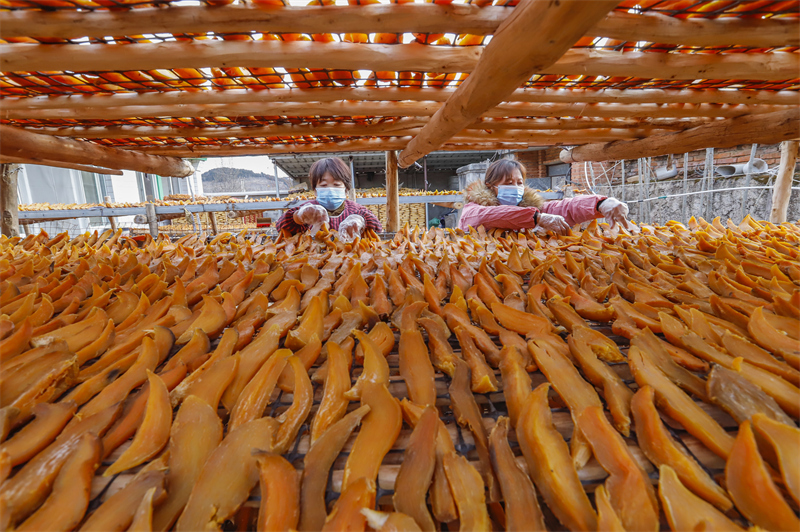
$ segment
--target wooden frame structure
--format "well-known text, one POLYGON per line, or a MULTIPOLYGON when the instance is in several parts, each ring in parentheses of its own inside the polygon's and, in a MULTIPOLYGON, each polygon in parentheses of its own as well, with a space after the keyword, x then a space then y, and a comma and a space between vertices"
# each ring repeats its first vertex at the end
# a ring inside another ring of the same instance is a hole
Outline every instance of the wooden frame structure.
POLYGON ((189 176, 192 170, 178 158, 303 152, 386 151, 389 173, 395 150, 399 167, 407 167, 432 150, 515 149, 545 145, 580 146, 561 157, 571 162, 657 155, 734 141, 772 143, 796 138, 800 90, 800 14, 785 1, 741 2, 636 0, 570 0, 556 4, 541 0, 458 0, 450 5, 423 3, 297 6, 278 1, 203 1, 194 7, 167 1, 129 4, 114 0, 7 0, 0 13, 0 163, 34 162, 80 168, 134 169, 162 175, 189 176), (14 145, 7 139, 27 139, 14 145))

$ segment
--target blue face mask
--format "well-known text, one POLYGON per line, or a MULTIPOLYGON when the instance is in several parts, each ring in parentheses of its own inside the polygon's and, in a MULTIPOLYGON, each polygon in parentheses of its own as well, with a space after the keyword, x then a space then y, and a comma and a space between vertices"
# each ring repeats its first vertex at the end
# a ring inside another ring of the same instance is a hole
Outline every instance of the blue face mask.
POLYGON ((346 196, 346 191, 344 188, 324 187, 316 189, 316 198, 320 205, 322 205, 327 211, 334 211, 339 208, 344 201, 346 196))
POLYGON ((524 191, 524 186, 502 185, 498 186, 497 198, 501 205, 508 205, 515 206, 519 204, 523 197, 524 191))

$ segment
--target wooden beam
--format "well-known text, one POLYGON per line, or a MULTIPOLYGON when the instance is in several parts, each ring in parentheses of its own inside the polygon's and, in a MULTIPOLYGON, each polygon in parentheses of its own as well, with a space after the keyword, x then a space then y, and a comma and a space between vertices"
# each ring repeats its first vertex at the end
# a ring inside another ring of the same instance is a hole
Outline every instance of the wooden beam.
POLYGON ((773 187, 772 206, 770 214, 770 222, 778 224, 786 222, 787 218, 788 207, 792 192, 792 181, 794 177, 800 143, 796 140, 790 140, 781 142, 781 157, 778 172, 775 183, 773 187))
POLYGON ((0 190, 0 234, 9 237, 9 238, 19 236, 18 205, 18 173, 21 167, 17 164, 3 163, 0 166, 0 190))
POLYGON ((101 166, 114 169, 126 169, 165 176, 184 177, 193 174, 193 167, 188 163, 179 159, 149 155, 132 151, 102 146, 89 142, 66 139, 35 133, 7 125, 0 125, 0 155, 27 159, 31 161, 56 161, 101 166))
POLYGON ((400 230, 399 217, 399 201, 398 160, 397 153, 392 150, 386 152, 386 169, 385 173, 386 183, 387 207, 387 224, 386 231, 395 233, 400 230))
POLYGON ((560 152, 560 158, 564 163, 634 159, 680 153, 711 147, 720 148, 752 143, 771 144, 800 137, 800 106, 787 110, 758 115, 750 115, 714 122, 679 132, 652 136, 641 140, 612 142, 603 144, 588 144, 560 152))
MULTIPOLYGON (((158 92, 142 93, 133 92, 116 94, 27 97, 23 98, 7 97, 0 99, 0 108, 7 111, 28 112, 36 110, 59 109, 111 108, 130 106, 157 106, 227 104, 241 103, 258 104, 287 102, 300 103, 310 102, 361 101, 420 101, 445 102, 456 89, 446 88, 407 88, 325 87, 310 89, 277 89, 261 90, 239 89, 158 92)), ((518 89, 506 98, 507 102, 548 103, 608 103, 631 104, 637 103, 658 104, 745 104, 800 105, 800 91, 733 90, 609 89, 590 90, 582 89, 518 89)))
MULTIPOLYGON (((265 7, 250 3, 224 6, 209 5, 156 7, 122 11, 90 11, 60 10, 49 12, 22 10, 0 12, 0 38, 19 37, 46 37, 66 39, 162 33, 249 33, 254 30, 279 33, 448 33, 481 35, 493 33, 512 10, 502 7, 462 5, 410 4, 349 6, 265 7)), ((700 46, 739 45, 760 48, 799 45, 798 19, 765 19, 751 18, 683 19, 652 13, 637 14, 613 11, 587 31, 587 35, 607 37, 627 42, 642 41, 700 46)))
MULTIPOLYGON (((472 72, 484 48, 480 46, 428 46, 415 43, 394 45, 301 41, 202 41, 149 43, 125 45, 91 44, 34 44, 22 43, 0 44, 0 71, 64 71, 79 72, 221 67, 322 68, 349 70, 402 71, 449 73, 472 72)), ((609 76, 691 80, 698 79, 735 79, 780 80, 794 79, 800 69, 800 55, 793 53, 759 53, 691 54, 647 52, 626 52, 574 49, 562 54, 561 59, 547 65, 533 65, 525 74, 609 76)), ((593 5, 599 0, 584 4, 593 5)))
MULTIPOLYGON (((399 101, 395 102, 360 102, 339 101, 325 102, 259 104, 243 103, 195 105, 136 106, 100 108, 17 110, 0 109, 0 118, 10 120, 51 120, 58 119, 81 120, 108 120, 153 117, 226 117, 249 116, 322 117, 342 116, 425 117, 434 115, 443 104, 436 102, 399 101)), ((500 104, 486 111, 483 116, 487 118, 529 117, 664 118, 733 117, 748 114, 771 112, 787 106, 757 105, 679 104, 555 103, 537 103, 516 102, 500 104)))
POLYGON ((83 165, 81 164, 47 160, 33 160, 25 158, 13 157, 0 155, 0 164, 6 163, 21 164, 29 164, 72 169, 102 174, 123 176, 123 172, 120 170, 98 167, 93 165, 83 165))
MULTIPOLYGON (((324 124, 279 124, 251 127, 168 127, 137 126, 73 128, 56 128, 36 129, 37 133, 66 137, 87 139, 130 138, 248 138, 289 136, 293 137, 306 136, 409 136, 418 134, 424 124, 422 119, 400 119, 393 122, 388 121, 375 124, 340 123, 324 124)), ((498 141, 541 135, 563 135, 568 137, 606 133, 620 136, 617 138, 637 138, 665 130, 686 129, 698 124, 694 121, 682 123, 682 127, 676 126, 682 122, 673 121, 665 128, 647 123, 640 124, 633 120, 606 120, 601 119, 575 120, 550 119, 526 120, 518 119, 513 122, 524 127, 517 130, 502 121, 480 121, 467 127, 457 137, 490 137, 498 141), (505 127, 494 127, 501 124, 505 127)))
MULTIPOLYGON (((406 146, 411 137, 394 137, 390 138, 378 137, 335 142, 299 143, 229 146, 222 145, 210 146, 196 145, 184 147, 136 147, 137 150, 145 153, 179 157, 221 157, 253 155, 315 153, 362 152, 374 152, 399 149, 406 146)), ((450 143, 443 146, 442 151, 462 151, 516 149, 524 149, 529 147, 529 143, 517 142, 513 143, 485 141, 481 142, 466 142, 450 143)))
POLYGON ((535 73, 545 70, 562 56, 589 27, 615 7, 617 1, 601 0, 579 4, 578 8, 570 2, 561 3, 542 0, 532 0, 516 7, 513 12, 501 25, 482 55, 474 71, 457 89, 420 132, 401 153, 398 160, 401 167, 408 167, 416 160, 438 148, 454 135, 485 112, 501 102, 535 73))

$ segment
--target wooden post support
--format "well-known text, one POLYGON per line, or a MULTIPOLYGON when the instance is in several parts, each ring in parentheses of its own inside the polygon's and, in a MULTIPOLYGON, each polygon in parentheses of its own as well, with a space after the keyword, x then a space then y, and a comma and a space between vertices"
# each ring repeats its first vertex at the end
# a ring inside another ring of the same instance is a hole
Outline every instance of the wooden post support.
POLYGON ((792 179, 794 175, 800 141, 794 140, 789 141, 785 141, 781 143, 781 156, 779 168, 775 183, 773 188, 772 207, 769 220, 773 223, 782 223, 787 221, 787 214, 789 202, 791 195, 791 189, 792 179))
POLYGON ((386 151, 386 180, 387 202, 387 227, 384 229, 388 232, 395 232, 399 231, 399 194, 398 171, 398 159, 396 151, 386 151))
POLYGON ((14 237, 19 236, 18 221, 18 202, 17 189, 18 191, 17 179, 18 173, 21 167, 17 164, 0 164, 0 197, 0 206, 2 217, 0 221, 0 230, 2 234, 8 237, 14 237))
POLYGON ((349 198, 352 202, 356 200, 356 186, 354 168, 354 158, 351 154, 349 157, 349 165, 351 176, 350 178, 351 186, 349 194, 349 198))
POLYGON ((158 222, 152 196, 148 196, 147 201, 145 208, 146 216, 150 234, 154 239, 158 237, 158 222))
POLYGON ((579 9, 571 2, 553 2, 546 0, 530 0, 516 6, 511 14, 504 20, 481 55, 473 71, 401 153, 400 164, 406 168, 423 156, 437 149, 482 114, 508 97, 533 74, 543 73, 558 60, 597 22, 619 3, 614 0, 595 0, 591 2, 581 2, 579 9))
POLYGON ((208 213, 211 227, 213 235, 217 235, 218 233, 218 229, 216 217, 216 213, 212 212, 208 213))
MULTIPOLYGON (((115 234, 117 230, 117 225, 115 220, 114 217, 109 217, 107 218, 110 224, 111 229, 115 234)), ((107 204, 111 202, 111 200, 110 196, 106 196, 105 195, 104 200, 107 204)))

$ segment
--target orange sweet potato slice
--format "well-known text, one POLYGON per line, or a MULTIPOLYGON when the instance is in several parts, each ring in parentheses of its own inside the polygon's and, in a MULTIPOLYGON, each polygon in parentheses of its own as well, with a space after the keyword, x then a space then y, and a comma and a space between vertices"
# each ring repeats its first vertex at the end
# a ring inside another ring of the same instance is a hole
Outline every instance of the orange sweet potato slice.
POLYGON ((770 473, 759 452, 750 422, 746 421, 740 425, 738 434, 727 461, 725 471, 727 489, 737 508, 743 515, 757 526, 770 530, 790 531, 800 529, 800 521, 791 508, 772 479, 770 473))
POLYGON ((755 342, 765 349, 781 357, 790 365, 796 369, 800 369, 800 342, 796 339, 792 338, 775 328, 767 319, 762 307, 758 307, 753 312, 748 323, 748 331, 755 342))
POLYGON ((699 496, 718 507, 723 511, 727 511, 732 507, 732 503, 725 492, 685 450, 682 446, 675 441, 664 426, 655 407, 653 389, 649 386, 643 386, 634 396, 631 402, 631 407, 637 429, 637 437, 639 446, 647 458, 656 466, 668 465, 680 478, 682 482, 699 496))
MULTIPOLYGON (((262 327, 254 340, 240 352, 240 359, 239 366, 233 380, 226 389, 222 397, 222 403, 228 411, 232 410, 243 390, 269 357, 278 349, 280 338, 287 332, 291 325, 286 319, 281 323, 272 322, 268 320, 262 327)), ((287 313, 283 316, 292 317, 291 313, 287 313)))
POLYGON ((535 489, 532 482, 526 472, 519 466, 507 440, 509 422, 509 418, 500 416, 489 437, 489 447, 491 460, 505 503, 506 530, 522 530, 545 531, 544 517, 538 502, 535 489))
POLYGON ((166 496, 164 486, 166 473, 162 471, 151 470, 140 472, 124 487, 109 497, 88 517, 80 528, 80 532, 125 532, 132 522, 139 503, 148 491, 155 489, 154 500, 161 502, 166 496))
POLYGON ((673 530, 690 530, 729 531, 744 532, 742 528, 728 518, 719 510, 693 493, 683 485, 678 475, 669 465, 664 464, 659 467, 659 482, 658 491, 668 523, 673 530))
POLYGON ((152 523, 154 500, 156 493, 156 488, 152 488, 146 492, 139 505, 134 515, 134 517, 128 529, 128 532, 152 532, 152 523))
POLYGON ((11 466, 16 466, 27 461, 49 445, 61 432, 64 427, 71 420, 77 409, 75 402, 68 401, 54 404, 44 403, 37 404, 32 410, 35 419, 25 426, 11 438, 0 446, 0 452, 8 453, 7 459, 11 466))
POLYGON ((344 393, 344 397, 349 400, 355 400, 360 399, 365 385, 369 382, 389 384, 389 367, 386 359, 376 344, 369 335, 357 330, 354 334, 363 347, 364 353, 364 358, 363 369, 356 382, 349 390, 344 393))
POLYGON ((452 377, 455 370, 455 360, 458 359, 449 343, 443 325, 436 321, 428 318, 421 317, 416 322, 425 329, 428 334, 428 340, 431 350, 430 354, 432 363, 438 370, 452 377))
POLYGON ((762 413, 782 423, 795 424, 791 419, 770 396, 765 393, 757 386, 743 377, 739 372, 715 365, 710 373, 706 382, 709 400, 720 407, 733 417, 736 422, 740 423, 751 418, 755 413, 762 413))
POLYGON ((421 334, 415 325, 413 330, 405 330, 401 332, 399 343, 399 371, 406 384, 410 400, 420 405, 435 405, 436 401, 435 373, 431 362, 427 347, 421 334))
POLYGON ((412 517, 399 512, 381 512, 365 508, 361 510, 362 514, 366 517, 369 527, 378 532, 421 532, 420 528, 412 517))
MULTIPOLYGON (((471 336, 461 326, 456 326, 454 330, 462 350, 462 355, 464 360, 469 367, 471 378, 471 388, 474 393, 487 393, 497 391, 499 387, 494 371, 487 364, 481 352, 476 346, 471 336)), ((458 371, 458 366, 461 361, 457 359, 456 364, 456 371, 458 371)))
POLYGON ((300 509, 300 473, 284 458, 274 453, 259 452, 256 457, 258 463, 261 501, 256 529, 266 531, 283 531, 296 530, 299 521, 300 509))
POLYGON ((520 311, 502 303, 496 303, 491 306, 492 312, 499 323, 505 328, 522 335, 534 335, 545 334, 551 330, 551 325, 549 321, 539 316, 525 312, 520 311))
POLYGON ((298 350, 305 346, 311 339, 315 333, 319 339, 323 337, 323 305, 322 298, 327 297, 326 293, 313 298, 306 310, 298 326, 293 330, 288 333, 285 342, 286 347, 294 351, 298 350))
POLYGON ((480 475, 476 469, 468 462, 466 458, 453 452, 444 457, 444 466, 458 510, 460 523, 459 530, 464 531, 488 532, 492 530, 491 521, 488 514, 484 492, 484 486, 480 475))
POLYGON ((501 361, 499 366, 501 373, 504 394, 510 420, 512 426, 516 427, 519 415, 528 397, 532 390, 531 385, 531 379, 526 370, 522 355, 518 348, 514 347, 504 347, 501 353, 501 361))
POLYGON ((753 415, 751 422, 757 433, 773 447, 785 486, 787 490, 796 503, 800 504, 800 459, 796 451, 800 442, 800 431, 792 424, 781 423, 763 414, 759 413, 753 415))
POLYGON ((735 334, 729 331, 725 331, 721 338, 721 345, 730 353, 732 353, 757 367, 764 369, 781 377, 796 386, 800 385, 800 371, 779 360, 766 351, 742 337, 735 334))
POLYGON ((328 369, 323 390, 323 396, 318 409, 311 424, 311 432, 310 436, 312 444, 332 425, 344 416, 350 401, 344 397, 344 393, 350 388, 351 381, 349 371, 348 354, 336 344, 330 344, 328 351, 328 369))
POLYGON ((258 471, 256 459, 251 453, 254 449, 271 451, 273 437, 276 430, 274 418, 264 417, 247 422, 230 431, 215 450, 210 454, 194 484, 185 507, 176 524, 176 531, 194 531, 220 527, 225 520, 231 517, 246 500, 250 492, 258 481, 258 471))
POLYGON ((324 532, 335 532, 343 530, 355 532, 363 532, 366 528, 366 518, 362 512, 363 509, 372 507, 374 503, 376 486, 374 481, 368 478, 360 477, 343 489, 341 494, 321 529, 324 532))
POLYGON ((665 376, 656 365, 649 353, 641 350, 637 346, 632 346, 628 353, 628 362, 637 384, 641 387, 649 384, 655 391, 656 403, 666 414, 680 423, 691 434, 697 438, 714 453, 723 458, 727 458, 733 444, 733 438, 711 417, 665 376))
POLYGON ((595 502, 597 507, 598 517, 598 530, 612 532, 625 532, 624 526, 611 503, 609 494, 605 487, 601 484, 595 489, 595 502))
POLYGON ((405 450, 403 460, 395 484, 393 502, 396 511, 404 513, 412 517, 421 530, 433 532, 436 528, 427 506, 426 495, 434 473, 436 458, 435 446, 438 429, 438 411, 433 406, 427 406, 413 431, 405 450))
POLYGON ((280 424, 273 445, 275 452, 283 454, 288 451, 303 424, 307 418, 313 404, 313 397, 314 393, 311 381, 300 359, 296 356, 291 356, 287 361, 292 367, 294 374, 294 385, 292 394, 293 400, 291 406, 278 417, 280 424))
POLYGON ((485 331, 471 324, 469 317, 466 312, 451 304, 447 304, 443 310, 447 325, 454 333, 456 328, 461 326, 472 338, 473 342, 484 354, 488 362, 496 366, 499 362, 499 350, 485 331))
POLYGON ((388 390, 384 383, 366 382, 362 391, 361 404, 370 406, 370 413, 364 418, 362 426, 359 432, 345 466, 342 484, 345 490, 352 483, 363 477, 374 483, 384 457, 392 447, 399 434, 402 424, 402 417, 400 405, 388 390))
POLYGON ((666 350, 662 341, 652 333, 650 329, 646 328, 631 338, 631 346, 635 346, 642 351, 648 353, 651 359, 658 367, 671 381, 700 399, 707 400, 706 387, 704 380, 684 368, 679 366, 666 350))
POLYGON ((569 299, 571 304, 575 310, 582 318, 599 322, 608 322, 612 320, 615 313, 613 308, 605 306, 590 298, 587 294, 579 292, 580 288, 574 288, 568 284, 565 290, 565 294, 569 299))
POLYGON ((597 528, 597 517, 582 486, 565 441, 552 424, 552 416, 547 396, 550 384, 543 384, 536 388, 528 398, 521 414, 516 432, 531 477, 547 505, 564 525, 571 530, 592 531, 597 528))
POLYGON ((329 427, 311 446, 305 456, 302 476, 300 500, 301 512, 298 530, 305 532, 320 530, 324 524, 326 516, 325 493, 330 469, 350 435, 370 410, 369 405, 364 405, 349 413, 329 427))
POLYGON ((613 428, 606 418, 601 406, 592 406, 585 409, 578 417, 578 424, 590 443, 594 454, 601 466, 610 474, 605 483, 613 507, 627 530, 659 530, 659 513, 656 495, 645 472, 635 460, 624 440, 613 428))
POLYGON ((35 512, 16 528, 16 530, 35 532, 44 530, 53 531, 69 531, 75 528, 83 518, 89 503, 92 480, 95 471, 100 464, 101 446, 99 438, 94 434, 88 433, 82 435, 74 449, 66 459, 55 480, 51 494, 35 512))
POLYGON ((230 430, 262 416, 268 404, 279 377, 287 363, 288 359, 293 355, 289 349, 279 349, 265 362, 240 394, 239 399, 231 412, 228 428, 230 430))

